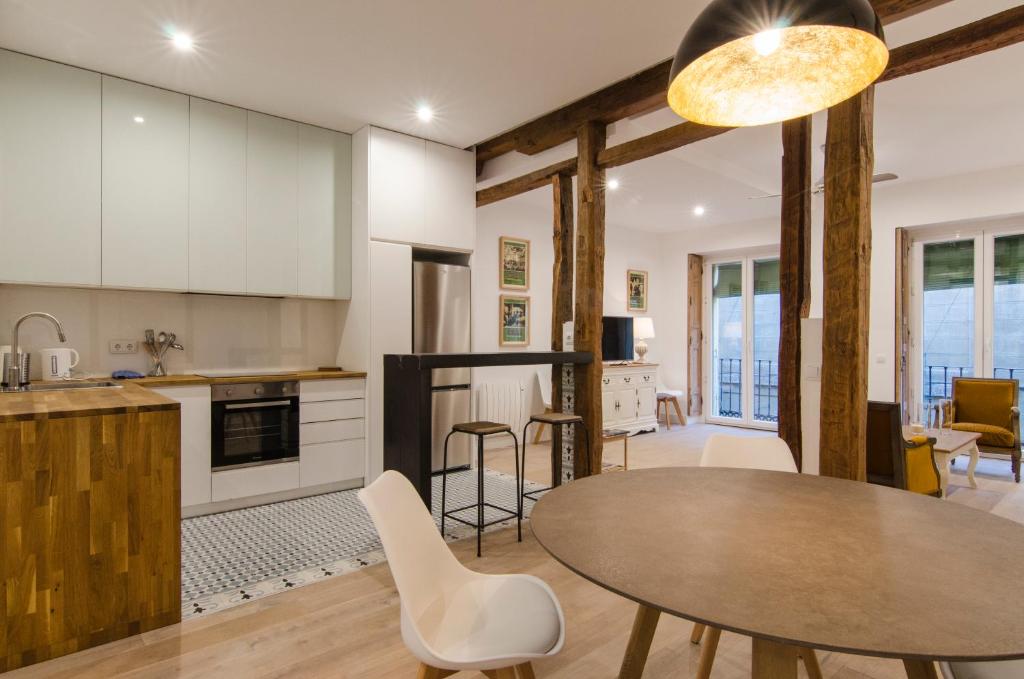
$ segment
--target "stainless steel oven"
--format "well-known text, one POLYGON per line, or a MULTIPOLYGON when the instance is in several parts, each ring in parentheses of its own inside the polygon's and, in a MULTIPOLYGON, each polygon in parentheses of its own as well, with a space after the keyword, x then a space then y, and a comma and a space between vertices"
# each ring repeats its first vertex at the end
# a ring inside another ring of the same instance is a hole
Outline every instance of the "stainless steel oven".
POLYGON ((213 471, 299 460, 299 412, 298 383, 294 381, 234 384, 214 384, 212 388, 212 438, 211 459, 213 471))

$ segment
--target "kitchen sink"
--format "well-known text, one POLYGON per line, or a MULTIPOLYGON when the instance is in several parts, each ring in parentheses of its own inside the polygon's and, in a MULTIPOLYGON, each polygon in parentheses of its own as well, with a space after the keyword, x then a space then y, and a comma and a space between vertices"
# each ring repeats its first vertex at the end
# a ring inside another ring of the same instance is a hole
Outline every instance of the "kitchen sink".
POLYGON ((122 384, 112 381, 91 381, 87 382, 64 382, 42 383, 35 383, 28 385, 27 391, 31 392, 88 389, 105 388, 122 388, 122 384))

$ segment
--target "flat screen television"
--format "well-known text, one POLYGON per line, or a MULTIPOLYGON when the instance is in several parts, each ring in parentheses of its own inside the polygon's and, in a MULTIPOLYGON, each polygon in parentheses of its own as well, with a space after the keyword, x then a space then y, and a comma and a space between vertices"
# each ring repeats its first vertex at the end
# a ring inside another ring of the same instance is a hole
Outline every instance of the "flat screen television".
POLYGON ((603 327, 602 342, 602 360, 607 362, 630 361, 634 360, 633 317, 620 317, 604 316, 602 322, 603 327))

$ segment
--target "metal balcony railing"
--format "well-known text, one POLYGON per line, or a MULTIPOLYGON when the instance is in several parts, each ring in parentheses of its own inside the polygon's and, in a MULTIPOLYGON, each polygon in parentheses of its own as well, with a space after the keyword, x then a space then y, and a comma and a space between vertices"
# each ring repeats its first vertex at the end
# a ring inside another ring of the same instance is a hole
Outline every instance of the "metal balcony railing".
MULTIPOLYGON (((952 381, 954 377, 972 376, 974 368, 962 366, 926 365, 924 375, 924 402, 929 403, 950 398, 952 394, 952 381)), ((1004 379, 1021 379, 1024 375, 1024 368, 994 368, 992 377, 1004 379)), ((1024 382, 1021 386, 1022 397, 1024 397, 1024 382)))
MULTIPOLYGON (((754 367, 754 409, 753 416, 755 421, 778 423, 778 377, 777 362, 769 360, 756 360, 754 367)), ((718 416, 723 417, 738 418, 742 417, 743 396, 742 391, 742 358, 718 358, 718 416)))

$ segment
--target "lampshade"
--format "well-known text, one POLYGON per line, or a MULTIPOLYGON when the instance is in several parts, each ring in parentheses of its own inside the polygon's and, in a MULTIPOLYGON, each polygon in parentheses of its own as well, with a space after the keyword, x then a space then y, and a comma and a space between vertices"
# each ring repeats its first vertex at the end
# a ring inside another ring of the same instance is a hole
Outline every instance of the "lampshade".
POLYGON ((734 127, 752 126, 784 121, 826 109, 862 91, 881 75, 890 59, 880 21, 869 0, 714 0, 698 17, 681 42, 672 66, 668 94, 668 105, 683 118, 701 124, 734 127))
POLYGON ((634 338, 643 340, 644 339, 651 339, 655 338, 653 319, 649 317, 638 317, 634 319, 633 326, 633 330, 634 338))

